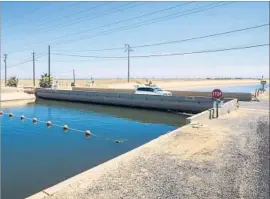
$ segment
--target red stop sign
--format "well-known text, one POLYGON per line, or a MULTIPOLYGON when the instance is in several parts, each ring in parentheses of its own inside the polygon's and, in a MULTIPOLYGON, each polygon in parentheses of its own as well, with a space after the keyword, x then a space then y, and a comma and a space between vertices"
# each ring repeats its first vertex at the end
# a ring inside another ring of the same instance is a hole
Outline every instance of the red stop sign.
POLYGON ((219 89, 214 89, 212 92, 212 98, 216 99, 220 99, 222 96, 222 91, 219 89))

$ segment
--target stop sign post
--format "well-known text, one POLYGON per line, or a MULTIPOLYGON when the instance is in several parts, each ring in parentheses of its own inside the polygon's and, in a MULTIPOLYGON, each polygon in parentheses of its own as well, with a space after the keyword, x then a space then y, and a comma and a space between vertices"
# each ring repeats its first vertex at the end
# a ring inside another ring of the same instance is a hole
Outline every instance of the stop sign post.
POLYGON ((212 92, 212 98, 216 100, 222 98, 223 93, 222 92, 220 89, 214 89, 212 92))
POLYGON ((220 101, 221 97, 222 99, 223 94, 221 90, 219 89, 214 89, 212 92, 213 103, 213 107, 215 102, 216 102, 216 117, 218 117, 218 109, 220 101))

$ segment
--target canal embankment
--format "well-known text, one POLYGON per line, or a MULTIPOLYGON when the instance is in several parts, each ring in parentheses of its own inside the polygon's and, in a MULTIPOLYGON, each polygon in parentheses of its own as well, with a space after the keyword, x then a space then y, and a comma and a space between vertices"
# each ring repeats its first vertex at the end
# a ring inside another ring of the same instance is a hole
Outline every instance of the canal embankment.
POLYGON ((36 96, 33 94, 28 94, 19 89, 15 89, 17 90, 9 90, 6 92, 1 92, 0 103, 1 103, 1 107, 16 106, 24 105, 30 103, 34 103, 36 99, 36 96))
POLYGON ((46 198, 54 199, 71 198, 81 199, 82 198, 101 198, 105 199, 120 198, 146 198, 150 199, 159 198, 225 198, 229 199, 240 198, 268 198, 269 194, 269 188, 268 184, 269 172, 269 96, 264 96, 259 101, 245 102, 240 102, 240 106, 237 110, 213 120, 204 120, 197 124, 190 124, 175 130, 129 152, 82 173, 32 196, 31 199, 46 198))
MULTIPOLYGON (((94 168, 88 171, 94 170, 94 174, 92 173, 88 175, 88 173, 84 176, 87 171, 63 182, 50 188, 43 191, 32 197, 37 198, 45 198, 49 196, 53 198, 67 198, 68 195, 72 198, 111 198, 119 196, 119 192, 113 192, 114 189, 124 191, 124 190, 116 186, 111 187, 112 185, 106 181, 107 177, 111 183, 115 183, 119 186, 128 183, 132 183, 126 178, 128 178, 127 174, 119 173, 121 170, 116 170, 121 166, 128 165, 129 169, 134 169, 135 173, 132 172, 131 175, 139 176, 137 178, 144 178, 150 175, 155 179, 159 177, 154 174, 158 172, 158 168, 155 168, 161 166, 167 167, 167 171, 169 171, 169 176, 173 177, 171 172, 175 171, 168 165, 162 163, 162 159, 157 158, 153 160, 152 156, 171 155, 167 153, 170 150, 173 156, 177 154, 180 149, 180 156, 172 160, 173 162, 178 161, 186 161, 185 157, 186 158, 192 157, 195 153, 195 159, 197 153, 201 153, 201 149, 203 151, 203 155, 205 150, 207 151, 209 146, 211 148, 212 143, 214 146, 213 156, 224 151, 223 155, 227 155, 227 148, 220 149, 218 145, 224 145, 223 140, 225 143, 229 140, 224 139, 219 140, 219 136, 228 136, 224 134, 231 134, 227 132, 236 130, 234 126, 231 127, 232 120, 240 121, 237 120, 245 120, 251 122, 249 123, 241 124, 243 132, 247 126, 251 129, 257 129, 256 124, 259 123, 263 121, 267 120, 267 115, 269 112, 269 106, 268 108, 268 112, 266 111, 265 102, 265 96, 260 94, 260 102, 247 102, 245 105, 245 109, 243 106, 244 112, 241 109, 237 110, 238 104, 238 99, 227 99, 224 105, 219 109, 220 111, 219 113, 220 117, 218 118, 213 117, 214 120, 209 120, 209 115, 205 114, 199 115, 199 119, 195 120, 197 122, 189 122, 192 123, 169 133, 154 140, 138 148, 133 150, 112 160, 111 161, 117 160, 119 159, 124 162, 114 162, 111 166, 105 167, 105 171, 102 166, 110 163, 110 161, 94 168), (135 156, 135 159, 139 159, 138 161, 150 161, 150 163, 153 163, 154 168, 151 167, 153 165, 148 165, 149 167, 143 167, 136 160, 133 162, 139 164, 139 168, 132 166, 133 156, 135 156), (144 154, 142 153, 138 156, 134 155, 128 156, 124 156, 130 153, 132 154, 135 150, 145 151, 147 155, 146 155, 148 159, 144 160, 139 158, 144 154), (95 182, 103 183, 104 187, 108 186, 108 190, 115 194, 112 195, 104 193, 102 187, 98 186, 95 182), (160 151, 159 149, 154 152, 154 149, 151 149, 149 155, 146 149, 146 152, 144 147, 148 148, 152 142, 160 143, 151 147, 157 148, 158 147, 162 150, 160 151), (151 169, 155 172, 153 173, 146 171, 149 173, 145 176, 137 173, 144 169, 149 170, 151 169), (224 118, 230 117, 228 116, 235 117, 228 120, 226 124, 218 123, 224 118), (180 138, 174 144, 174 140, 168 139, 172 137, 170 136, 180 138), (177 145, 185 145, 185 143, 190 143, 184 148, 178 148, 177 145), (252 119, 245 116, 253 113, 252 119), (88 194, 89 189, 96 189, 96 192, 89 192, 88 194), (252 122, 253 120, 257 120, 257 123, 251 127, 253 123, 252 122), (221 131, 221 135, 218 134, 214 131, 221 131), (196 140, 199 142, 189 142, 191 138, 192 141, 196 140), (119 178, 119 181, 114 181, 114 178, 119 178), (185 137, 185 133, 191 136, 185 137), (184 155, 186 152, 192 155, 184 155), (126 159, 130 160, 132 162, 126 162, 126 159), (102 190, 101 196, 98 190, 102 190), (256 110, 254 114, 254 107, 256 106, 256 110), (160 165, 154 163, 156 160, 160 165), (160 147, 162 144, 166 148, 160 147), (209 144, 208 139, 212 140, 209 144), (170 149, 170 143, 173 147, 170 149), (87 190, 83 189, 88 186, 87 190), (240 113, 239 115, 235 115, 236 113, 240 113), (192 149, 194 145, 196 149, 192 149), (125 157, 121 160, 121 156, 125 157), (166 142, 170 142, 167 145, 166 142), (117 164, 114 167, 113 164, 117 164), (228 105, 224 107, 227 103, 228 105), (227 113, 232 113, 228 115, 227 113), (118 173, 120 176, 117 176, 118 173), (72 189, 72 192, 69 190, 72 189), (85 177, 88 176, 87 179, 85 177), (196 152, 191 151, 193 150, 196 152), (80 183, 85 182, 82 184, 80 183), (65 187, 68 186, 69 188, 65 187), (252 104, 252 106, 249 105, 252 104), (198 130, 198 132, 195 131, 198 130), (109 178, 112 177, 112 179, 109 178), (101 166, 101 171, 100 169, 101 166)), ((137 195, 138 192, 134 192, 131 190, 127 191, 126 195, 121 194, 123 198, 140 198, 142 197, 151 198, 163 197, 161 198, 178 198, 176 197, 182 198, 186 194, 190 192, 190 188, 195 185, 191 184, 191 185, 186 184, 190 187, 183 187, 186 191, 184 195, 180 195, 176 192, 171 195, 171 187, 175 187, 174 183, 178 183, 178 181, 174 182, 171 186, 169 182, 169 187, 167 191, 160 187, 162 183, 166 183, 166 179, 167 181, 176 180, 174 179, 168 179, 167 176, 164 176, 162 181, 158 182, 158 180, 156 184, 152 181, 144 183, 139 181, 138 184, 142 183, 141 185, 149 188, 150 184, 153 183, 157 190, 161 189, 161 192, 156 192, 160 195, 155 195, 156 193, 147 193, 147 191, 136 188, 136 183, 129 186, 134 186, 134 190, 141 191, 141 194, 137 195)), ((106 101, 114 99, 116 101, 113 103, 117 102, 114 95, 109 96, 107 93, 101 95, 96 96, 97 92, 95 92, 95 96, 91 95, 94 93, 88 92, 85 97, 86 92, 78 91, 77 92, 71 91, 65 91, 59 94, 59 91, 44 89, 39 89, 46 92, 46 94, 50 93, 50 95, 44 96, 42 98, 54 99, 58 100, 62 100, 66 101, 66 96, 69 96, 70 101, 79 101, 78 97, 84 96, 83 101, 89 102, 89 93, 93 98, 100 97, 95 99, 101 100, 102 104, 106 101), (54 97, 50 97, 51 94, 53 93, 54 97), (55 96, 59 96, 56 99, 55 96)), ((183 102, 192 101, 193 105, 197 103, 199 105, 206 103, 211 105, 206 105, 209 107, 203 107, 209 112, 212 108, 212 101, 206 100, 208 101, 199 101, 199 104, 197 100, 201 98, 188 96, 190 97, 185 97, 180 99, 182 104, 184 98, 185 101, 183 102)), ((142 100, 149 100, 149 103, 152 104, 151 100, 156 101, 160 100, 159 104, 154 104, 157 105, 164 103, 164 98, 156 100, 158 98, 150 99, 156 96, 151 96, 150 98, 146 98, 142 100)), ((182 169, 183 168, 185 172, 187 167, 194 167, 200 162, 205 162, 204 156, 200 161, 193 165, 183 165, 182 169)), ((219 198, 214 194, 219 194, 220 190, 224 189, 222 186, 219 191, 217 186, 217 188, 213 188, 218 190, 210 194, 211 198, 219 198)), ((226 191, 233 187, 228 186, 230 188, 225 188, 225 198, 233 198, 234 194, 230 195, 230 194, 226 195, 226 191)), ((204 179, 200 179, 202 184, 208 183, 208 185, 215 182, 208 182, 204 179)), ((214 163, 207 163, 207 165, 201 166, 203 170, 209 169, 208 165, 214 163)), ((210 177, 205 174, 201 174, 201 171, 198 171, 199 177, 205 175, 206 179, 210 177)), ((185 179, 182 175, 182 180, 189 184, 189 179, 185 179)), ((209 192, 206 186, 201 188, 203 191, 209 192)), ((230 180, 236 180, 229 178, 224 180, 230 183, 230 180)), ((225 178, 228 176, 217 176, 217 178, 225 178)), ((218 163, 220 165, 224 164, 226 161, 225 159, 224 162, 218 163)), ((254 168, 254 163, 250 163, 251 165, 249 169, 253 166, 254 168)), ((261 181, 265 177, 261 176, 259 180, 261 181)), ((199 194, 198 198, 203 198, 204 195, 200 196, 199 194)), ((130 101, 134 100, 132 97, 128 99, 130 101)), ((230 168, 225 168, 224 173, 229 172, 225 170, 230 168)), ((131 179, 136 182, 136 177, 131 179)), ((122 97, 118 93, 117 98, 122 97)), ((163 158, 166 162, 167 158, 163 156, 163 158)), ((235 160, 233 159, 229 159, 228 162, 235 160)), ((210 159, 214 159, 217 157, 210 157, 210 159)), ((240 140, 240 144, 241 143, 245 142, 242 140, 240 140)), ((249 186, 251 185, 249 184, 244 188, 240 188, 243 189, 249 186)), ((176 165, 176 167, 181 167, 181 165, 176 165)), ((214 117, 215 110, 214 108, 213 114, 214 117)), ((235 186, 240 186, 239 184, 235 184, 235 186)), ((126 95, 130 97, 130 93, 126 95)), ((244 150, 248 146, 244 146, 244 150)), ((195 176, 195 180, 198 177, 198 176, 195 176)), ((265 123, 263 129, 263 131, 265 127, 265 123)), ((219 159, 223 159, 220 156, 219 159)), ((245 161, 243 164, 247 164, 245 161)), ((123 172, 129 172, 127 170, 123 172)), ((165 99, 166 104, 166 100, 169 101, 169 100, 165 99)), ((238 161, 237 165, 240 163, 238 161)), ((219 183, 218 181, 214 183, 219 183)), ((240 152, 237 152, 236 155, 240 152)), ((166 107, 164 110, 168 108, 166 107)), ((239 144, 237 143, 233 145, 239 144)), ((191 173, 191 171, 187 171, 191 173)), ((179 176, 181 180, 181 176, 179 176)), ((177 102, 180 103, 180 101, 177 102)), ((262 134, 265 135, 265 133, 262 134)), ((256 152, 253 153, 256 154, 256 152)), ((208 158, 208 156, 205 157, 208 158)), ((190 177, 193 178, 193 176, 190 177)), ((190 180, 193 181, 193 179, 190 180)), ((266 163, 261 163, 264 164, 266 163)))

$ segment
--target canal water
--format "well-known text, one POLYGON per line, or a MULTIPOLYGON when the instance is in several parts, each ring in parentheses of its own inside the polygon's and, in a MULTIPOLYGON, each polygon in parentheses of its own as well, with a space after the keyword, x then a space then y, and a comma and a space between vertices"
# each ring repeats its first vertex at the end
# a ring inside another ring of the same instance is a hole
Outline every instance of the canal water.
MULTIPOLYGON (((252 93, 257 89, 261 88, 262 87, 259 83, 259 85, 255 84, 256 85, 251 85, 235 86, 223 86, 211 87, 203 88, 191 89, 189 90, 195 91, 210 92, 217 88, 221 89, 224 92, 233 92, 252 93)), ((264 88, 269 88, 269 84, 264 86, 266 87, 264 88)))
POLYGON ((41 100, 35 104, 18 107, 7 108, 4 111, 18 116, 23 115, 30 118, 36 117, 40 120, 50 120, 56 124, 62 125, 66 124, 71 128, 79 129, 84 131, 88 129, 99 137, 86 138, 83 132, 79 132, 71 130, 65 132, 60 128, 53 126, 49 128, 43 123, 39 122, 35 124, 28 120, 22 121, 17 117, 10 118, 6 115, 0 116, 1 124, 1 152, 2 168, 1 166, 2 199, 21 199, 54 185, 64 180, 102 163, 139 146, 157 137, 184 125, 186 116, 163 112, 134 109, 106 106, 83 104, 49 101, 41 100), (123 143, 115 143, 115 140, 119 140, 123 143))

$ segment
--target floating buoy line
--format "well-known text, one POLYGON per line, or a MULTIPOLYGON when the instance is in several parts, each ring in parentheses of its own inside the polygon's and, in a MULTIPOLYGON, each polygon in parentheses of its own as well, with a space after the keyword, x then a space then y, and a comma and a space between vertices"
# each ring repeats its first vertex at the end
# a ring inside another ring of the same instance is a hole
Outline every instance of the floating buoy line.
MULTIPOLYGON (((12 113, 6 113, 2 111, 0 111, 0 116, 6 115, 10 118, 14 117, 19 118, 22 120, 20 121, 28 120, 32 121, 35 124, 40 123, 44 123, 49 128, 53 126, 60 128, 62 128, 64 132, 68 132, 68 130, 76 131, 77 132, 84 133, 87 138, 90 138, 92 136, 99 138, 103 138, 93 133, 89 130, 85 130, 85 131, 68 127, 68 125, 61 125, 55 124, 50 121, 46 121, 38 120, 38 118, 34 117, 35 118, 30 118, 23 116, 25 115, 17 116, 12 113)), ((122 143, 127 140, 113 140, 108 138, 104 138, 105 140, 112 141, 116 143, 122 143)))

